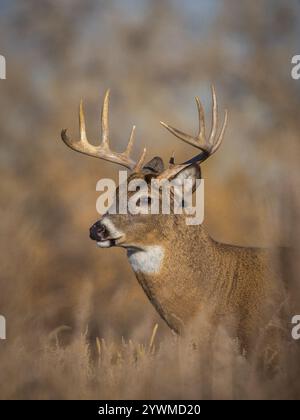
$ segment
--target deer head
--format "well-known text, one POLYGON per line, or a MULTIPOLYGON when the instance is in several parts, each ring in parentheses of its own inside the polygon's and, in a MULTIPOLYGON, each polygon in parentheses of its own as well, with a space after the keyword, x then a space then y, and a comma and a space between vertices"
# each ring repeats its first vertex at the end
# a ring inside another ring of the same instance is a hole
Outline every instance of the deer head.
MULTIPOLYGON (((177 180, 192 179, 191 188, 195 189, 196 179, 201 178, 200 164, 217 151, 222 141, 227 123, 227 110, 222 127, 218 135, 218 113, 216 95, 212 85, 212 123, 209 138, 206 137, 205 128, 204 109, 198 97, 195 97, 199 116, 199 130, 197 136, 192 136, 161 122, 164 127, 181 140, 200 150, 199 154, 180 164, 175 164, 174 156, 171 157, 168 168, 165 169, 163 161, 160 157, 155 157, 145 164, 146 149, 144 149, 139 160, 135 162, 130 156, 133 146, 135 127, 133 127, 126 150, 122 153, 113 152, 110 147, 108 118, 109 98, 109 89, 105 95, 101 114, 102 142, 98 147, 89 143, 86 134, 83 106, 81 101, 79 109, 79 118, 80 140, 75 142, 67 136, 67 130, 62 130, 61 135, 62 139, 67 146, 78 152, 122 165, 131 171, 127 183, 135 179, 144 180, 150 188, 152 178, 159 180, 177 180)), ((166 218, 162 218, 160 214, 137 214, 133 215, 128 212, 128 214, 104 214, 90 229, 90 237, 101 247, 120 246, 130 248, 141 248, 154 243, 161 238, 168 235, 168 230, 173 230, 176 217, 170 217, 166 224, 166 218)), ((140 199, 140 206, 149 206, 151 202, 150 194, 144 194, 140 199)), ((118 186, 116 193, 116 201, 120 196, 118 186)))

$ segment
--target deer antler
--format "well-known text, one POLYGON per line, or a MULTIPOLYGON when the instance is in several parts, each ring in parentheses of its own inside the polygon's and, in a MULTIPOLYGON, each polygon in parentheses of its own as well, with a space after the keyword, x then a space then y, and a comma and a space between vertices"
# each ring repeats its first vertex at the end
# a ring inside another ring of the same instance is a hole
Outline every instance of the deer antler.
POLYGON ((224 136, 228 115, 226 109, 225 112, 224 121, 219 135, 217 135, 218 117, 217 101, 214 86, 211 86, 212 94, 212 124, 210 134, 208 139, 206 138, 205 129, 205 121, 203 105, 198 97, 195 98, 197 106, 199 119, 199 130, 197 136, 192 136, 181 131, 161 121, 160 123, 172 133, 181 140, 201 150, 201 153, 180 165, 174 165, 162 173, 158 178, 168 178, 174 175, 189 164, 202 162, 217 151, 220 146, 224 136))
POLYGON ((88 140, 86 135, 85 120, 82 101, 80 102, 79 113, 79 121, 80 139, 79 141, 75 141, 67 136, 66 129, 62 130, 61 137, 65 144, 72 149, 81 153, 115 163, 117 163, 133 171, 137 172, 142 168, 147 150, 144 148, 143 152, 138 162, 136 162, 129 157, 132 149, 134 139, 135 127, 134 125, 132 129, 126 150, 122 153, 113 152, 110 148, 109 141, 108 109, 109 107, 109 97, 110 91, 107 90, 104 98, 101 116, 102 138, 102 143, 98 146, 92 145, 88 140))

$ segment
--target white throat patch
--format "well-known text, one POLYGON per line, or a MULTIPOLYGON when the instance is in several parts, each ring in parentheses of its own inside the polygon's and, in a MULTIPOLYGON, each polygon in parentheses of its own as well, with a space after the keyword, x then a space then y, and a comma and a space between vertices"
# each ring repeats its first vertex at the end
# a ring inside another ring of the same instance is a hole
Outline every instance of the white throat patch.
POLYGON ((144 250, 136 250, 130 247, 127 251, 127 255, 130 263, 134 272, 141 272, 147 274, 156 274, 160 271, 164 256, 164 248, 160 246, 154 245, 152 246, 147 246, 142 249, 144 250))

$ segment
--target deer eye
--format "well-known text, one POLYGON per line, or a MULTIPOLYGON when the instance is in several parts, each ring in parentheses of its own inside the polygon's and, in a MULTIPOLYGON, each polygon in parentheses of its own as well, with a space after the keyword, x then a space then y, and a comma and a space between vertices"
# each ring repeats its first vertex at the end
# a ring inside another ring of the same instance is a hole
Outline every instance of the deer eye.
POLYGON ((139 205, 142 206, 146 206, 151 204, 151 197, 147 196, 143 196, 139 198, 139 205))

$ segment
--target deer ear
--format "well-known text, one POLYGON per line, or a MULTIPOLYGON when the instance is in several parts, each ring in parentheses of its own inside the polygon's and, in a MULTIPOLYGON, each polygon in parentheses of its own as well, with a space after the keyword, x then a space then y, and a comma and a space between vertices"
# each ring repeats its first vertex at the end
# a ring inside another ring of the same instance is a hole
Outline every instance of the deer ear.
POLYGON ((201 179, 201 170, 199 165, 197 164, 191 164, 176 174, 176 175, 172 181, 181 185, 183 184, 184 180, 189 179, 193 180, 192 185, 192 190, 195 191, 196 187, 196 181, 197 179, 201 179))
POLYGON ((148 171, 156 173, 161 173, 164 169, 164 165, 163 161, 159 156, 158 158, 157 156, 153 158, 143 166, 143 172, 148 172, 148 171))

